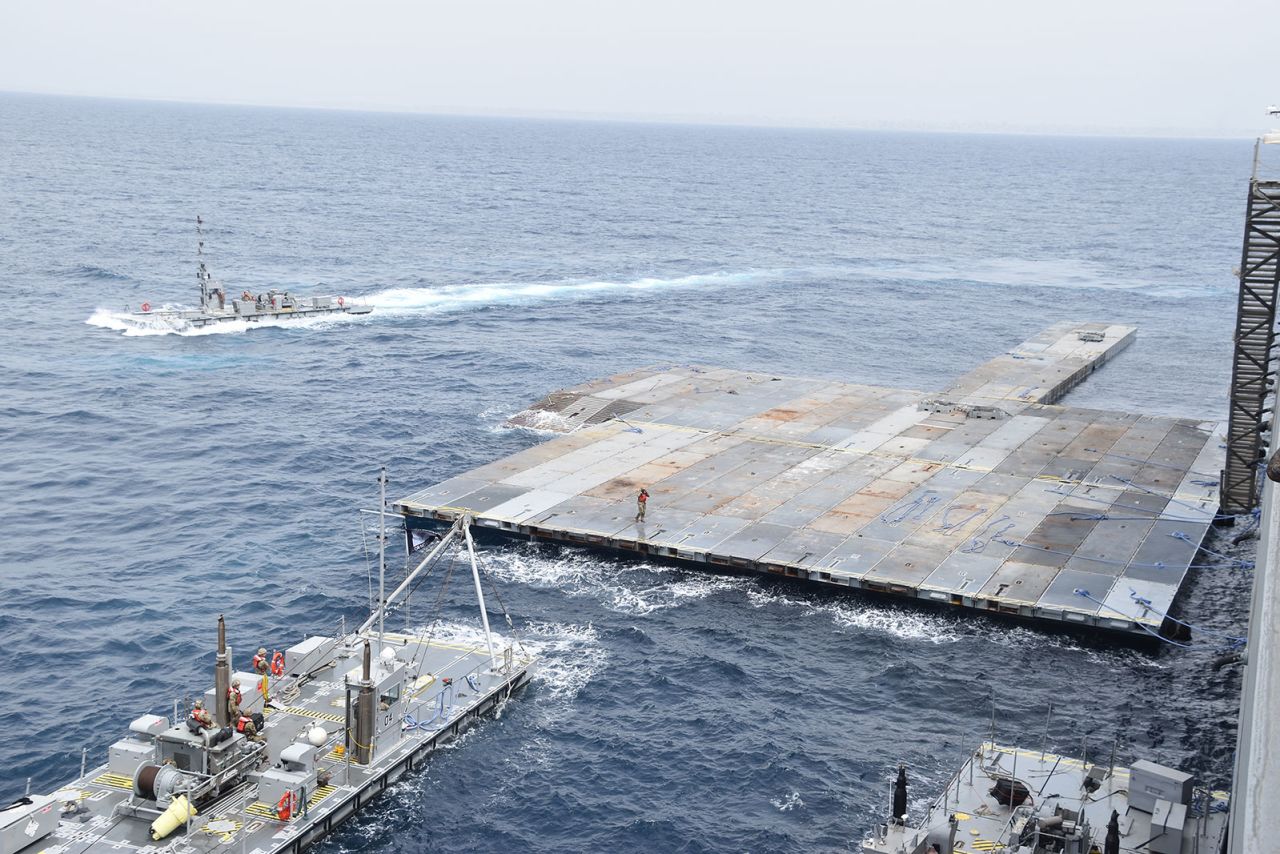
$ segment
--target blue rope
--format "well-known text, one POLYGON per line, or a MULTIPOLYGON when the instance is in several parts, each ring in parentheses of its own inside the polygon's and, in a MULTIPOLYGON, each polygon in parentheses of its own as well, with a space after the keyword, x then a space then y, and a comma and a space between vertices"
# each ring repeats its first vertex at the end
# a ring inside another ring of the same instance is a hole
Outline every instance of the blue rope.
POLYGON ((1255 562, 1235 558, 1206 548, 1203 544, 1199 544, 1192 540, 1190 536, 1180 531, 1171 532, 1169 536, 1180 540, 1198 548, 1201 551, 1209 555, 1229 562, 1244 569, 1255 569, 1255 562))
POLYGON ((1182 501, 1174 497, 1164 495, 1155 491, 1134 483, 1129 479, 1120 477, 1116 475, 1110 475, 1111 478, 1126 484, 1131 487, 1155 496, 1167 499, 1171 503, 1175 503, 1197 510, 1201 510, 1200 506, 1189 502, 1182 501))
MULTIPOLYGON (((1075 485, 1065 492, 1059 488, 1050 488, 1045 491, 1065 496, 1073 500, 1086 501, 1105 505, 1111 507, 1115 505, 1114 500, 1096 498, 1086 495, 1079 495, 1074 493, 1075 485)), ((1162 511, 1150 511, 1140 507, 1124 507, 1131 512, 1144 512, 1152 514, 1155 521, 1177 521, 1189 523, 1202 523, 1208 519, 1188 519, 1165 516, 1162 511)), ((1234 514, 1218 514, 1213 517, 1214 520, 1223 520, 1239 518, 1234 514)))
MULTIPOLYGON (((1001 537, 992 537, 1002 544, 1017 548, 1026 548, 1069 557, 1070 558, 1118 566, 1146 568, 1167 569, 1169 565, 1161 561, 1150 563, 1142 563, 1094 557, 1055 549, 1045 546, 1017 541, 1001 537)), ((1187 569, 1213 569, 1222 567, 1211 564, 1189 564, 1187 569)))
POLYGON ((976 534, 971 538, 969 543, 959 551, 966 554, 980 554, 992 540, 1002 536, 1017 525, 1007 514, 990 521, 976 534), (996 525, 1003 525, 1003 527, 993 531, 991 529, 996 525))
POLYGON ((952 506, 948 508, 944 513, 938 527, 934 528, 934 532, 945 532, 964 525, 986 512, 986 508, 979 508, 961 520, 954 522, 947 521, 952 512, 964 508, 952 506))
POLYGON ((1162 641, 1183 648, 1193 648, 1192 645, 1183 643, 1164 637, 1130 615, 1092 596, 1088 590, 1083 588, 1074 588, 1074 594, 1083 597, 1132 621, 1145 632, 1162 641))
POLYGON ((1198 627, 1155 609, 1149 599, 1139 596, 1133 588, 1129 588, 1130 597, 1133 601, 1165 619, 1170 620, 1193 631, 1212 636, 1220 637, 1232 642, 1232 647, 1238 647, 1246 642, 1247 638, 1227 634, 1220 631, 1198 627))
POLYGON ((1074 511, 1057 511, 1046 514, 1048 516, 1070 516, 1073 521, 1089 520, 1092 521, 1105 521, 1111 518, 1106 513, 1092 514, 1081 514, 1074 511))
MULTIPOLYGON (((1131 461, 1146 465, 1160 467, 1182 472, 1199 475, 1206 477, 1213 477, 1213 474, 1198 472, 1173 465, 1158 462, 1146 459, 1108 452, 1102 452, 1098 449, 1084 448, 1083 452, 1099 453, 1103 456, 1131 461)), ((1218 481, 1214 481, 1212 485, 1216 485, 1218 481)))
POLYGON ((881 520, 887 524, 895 526, 913 516, 917 519, 922 519, 928 509, 939 500, 939 496, 932 490, 927 490, 919 496, 911 501, 893 507, 881 516, 881 520))

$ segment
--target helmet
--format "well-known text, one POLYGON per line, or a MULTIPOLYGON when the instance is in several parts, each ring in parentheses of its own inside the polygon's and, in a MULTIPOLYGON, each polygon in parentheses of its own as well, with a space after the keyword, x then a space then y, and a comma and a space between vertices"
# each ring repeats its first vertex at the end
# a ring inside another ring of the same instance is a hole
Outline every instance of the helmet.
POLYGON ((257 652, 257 655, 262 656, 266 656, 267 652, 268 651, 264 648, 259 648, 257 652))
POLYGON ((199 709, 203 709, 203 700, 197 699, 194 704, 194 708, 199 709))
POLYGON ((236 688, 240 688, 241 683, 239 679, 235 679, 232 683, 232 687, 236 688))

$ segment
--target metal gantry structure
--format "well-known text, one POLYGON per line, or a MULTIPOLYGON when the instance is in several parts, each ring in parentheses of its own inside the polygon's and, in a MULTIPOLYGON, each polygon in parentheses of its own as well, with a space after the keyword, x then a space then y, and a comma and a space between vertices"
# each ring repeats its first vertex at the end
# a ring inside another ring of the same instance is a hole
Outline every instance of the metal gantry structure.
POLYGON ((1280 286, 1280 181, 1259 179, 1258 158, 1255 150, 1254 169, 1250 180, 1239 281, 1239 296, 1235 335, 1225 467, 1221 479, 1221 507, 1224 514, 1248 513, 1258 505, 1259 464, 1264 458, 1270 424, 1269 393, 1277 370, 1273 360, 1277 297, 1280 286))

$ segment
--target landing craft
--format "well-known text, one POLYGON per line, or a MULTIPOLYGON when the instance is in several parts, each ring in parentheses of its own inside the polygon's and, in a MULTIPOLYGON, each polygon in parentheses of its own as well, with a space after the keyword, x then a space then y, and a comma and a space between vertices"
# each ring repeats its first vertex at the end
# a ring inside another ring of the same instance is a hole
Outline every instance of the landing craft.
POLYGON ((200 304, 198 309, 155 308, 145 300, 138 311, 132 311, 120 318, 130 327, 141 330, 164 330, 181 331, 237 322, 287 321, 337 315, 360 315, 372 313, 372 306, 355 302, 343 296, 320 296, 298 297, 285 290, 273 289, 256 295, 245 289, 238 298, 228 298, 223 285, 212 278, 203 257, 203 218, 196 216, 198 265, 197 278, 200 290, 200 304))
MULTIPOLYGON (((146 713, 128 723, 128 732, 111 745, 104 764, 92 768, 85 748, 79 776, 46 794, 31 791, 0 810, 0 854, 110 854, 123 851, 199 854, 217 850, 271 854, 300 852, 344 822, 396 780, 422 766, 435 751, 502 706, 531 680, 538 658, 521 644, 505 607, 499 609, 512 631, 509 640, 491 633, 469 516, 448 530, 390 594, 385 593, 385 510, 380 511, 378 600, 373 612, 356 631, 312 636, 242 673, 237 673, 220 616, 212 687, 204 686, 188 716, 175 700, 172 717, 146 713), (388 631, 385 622, 399 607, 407 618, 407 598, 434 573, 445 587, 456 569, 473 582, 483 633, 468 641, 439 637, 440 602, 421 630, 388 631)), ((385 472, 381 481, 385 509, 385 472)))

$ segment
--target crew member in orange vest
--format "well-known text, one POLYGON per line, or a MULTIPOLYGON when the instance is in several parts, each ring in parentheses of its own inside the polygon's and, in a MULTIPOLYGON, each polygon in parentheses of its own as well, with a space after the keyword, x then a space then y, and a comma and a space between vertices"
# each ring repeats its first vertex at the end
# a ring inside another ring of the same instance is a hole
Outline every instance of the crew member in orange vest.
POLYGON ((194 722, 196 726, 192 729, 210 729, 214 728, 214 722, 212 716, 204 707, 203 700, 196 700, 193 708, 190 714, 190 720, 194 722))
POLYGON ((264 739, 259 734, 254 718, 241 711, 236 719, 234 724, 236 731, 245 735, 251 741, 260 742, 264 739))
POLYGON ((649 494, 645 488, 642 487, 637 497, 637 512, 635 522, 643 522, 645 518, 646 507, 649 494))

